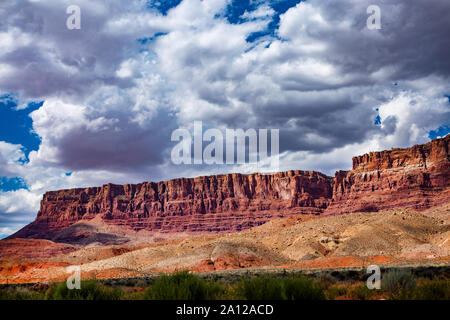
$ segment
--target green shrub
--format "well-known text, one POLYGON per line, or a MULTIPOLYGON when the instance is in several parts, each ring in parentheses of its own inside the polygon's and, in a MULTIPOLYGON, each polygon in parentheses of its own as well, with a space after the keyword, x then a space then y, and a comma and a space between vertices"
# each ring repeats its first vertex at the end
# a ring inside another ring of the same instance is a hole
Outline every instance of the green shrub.
POLYGON ((326 288, 325 292, 326 299, 331 300, 333 300, 337 298, 335 297, 346 295, 348 292, 347 288, 342 286, 333 285, 326 288))
POLYGON ((370 299, 373 295, 375 295, 379 293, 379 290, 373 289, 369 289, 365 283, 364 283, 353 288, 350 292, 350 296, 353 298, 361 300, 366 300, 370 299))
POLYGON ((391 298, 401 300, 412 299, 416 285, 416 281, 414 275, 409 271, 391 270, 384 275, 382 279, 382 285, 383 289, 387 291, 391 298))
POLYGON ((184 272, 160 276, 153 280, 150 286, 144 281, 140 282, 138 286, 134 287, 119 285, 115 282, 108 286, 94 280, 82 281, 80 290, 69 290, 65 283, 53 284, 49 286, 6 286, 0 287, 0 300, 36 300, 40 299, 63 300, 108 300, 127 299, 138 300, 142 299, 173 300, 245 299, 250 300, 310 300, 333 299, 343 295, 355 299, 366 300, 381 294, 387 298, 394 299, 443 300, 450 300, 450 281, 443 279, 436 279, 432 280, 422 279, 416 286, 416 281, 410 272, 398 271, 393 270, 386 273, 382 280, 383 291, 377 290, 369 290, 363 282, 358 285, 334 284, 300 276, 288 276, 282 277, 271 275, 266 275, 250 278, 243 278, 238 282, 226 282, 210 280, 205 280, 196 275, 184 272))
POLYGON ((317 281, 327 288, 337 283, 337 279, 330 274, 328 273, 323 273, 321 274, 320 274, 316 277, 317 281))
POLYGON ((0 300, 41 300, 45 299, 45 294, 24 288, 3 288, 1 289, 0 290, 0 300))
POLYGON ((450 281, 446 280, 440 280, 434 279, 436 280, 425 281, 421 283, 417 286, 415 290, 414 299, 421 300, 450 300, 450 281))
POLYGON ((157 278, 153 284, 146 290, 145 298, 155 300, 203 300, 216 299, 223 295, 225 290, 220 284, 216 282, 206 281, 197 276, 184 271, 169 275, 163 275, 157 278))
POLYGON ((325 296, 324 291, 322 286, 310 279, 300 277, 285 278, 283 282, 284 283, 285 295, 288 300, 324 300, 325 296))
POLYGON ((95 280, 88 280, 86 281, 81 281, 81 289, 68 289, 66 283, 59 283, 51 286, 47 294, 46 298, 50 300, 117 300, 121 299, 123 295, 123 291, 119 289, 115 289, 107 287, 101 284, 95 280))
POLYGON ((283 286, 281 281, 272 277, 256 277, 249 279, 244 279, 237 285, 236 290, 236 296, 243 299, 254 300, 282 300, 287 299, 283 291, 283 286))
POLYGON ((250 300, 319 300, 326 299, 322 287, 312 280, 300 277, 277 278, 273 277, 262 276, 243 280, 236 286, 236 295, 238 298, 250 300))

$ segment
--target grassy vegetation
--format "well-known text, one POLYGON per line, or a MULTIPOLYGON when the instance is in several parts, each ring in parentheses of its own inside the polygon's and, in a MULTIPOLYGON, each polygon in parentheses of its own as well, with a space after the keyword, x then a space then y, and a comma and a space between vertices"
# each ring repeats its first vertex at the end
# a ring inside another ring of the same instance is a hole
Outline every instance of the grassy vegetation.
POLYGON ((347 295, 349 291, 347 287, 340 285, 331 285, 324 291, 327 300, 334 300, 339 297, 345 296, 347 295))
POLYGON ((322 285, 310 279, 292 276, 284 278, 278 278, 266 276, 249 279, 243 279, 235 288, 235 296, 241 299, 252 300, 324 300, 325 298, 324 289, 322 285))
POLYGON ((423 281, 419 283, 415 290, 414 299, 419 300, 450 300, 450 281, 440 280, 435 279, 430 281, 423 281))
POLYGON ((144 298, 155 300, 208 300, 219 299, 224 296, 226 290, 225 286, 218 282, 206 281, 195 275, 185 272, 180 272, 172 275, 163 275, 156 280, 145 292, 144 298))
POLYGON ((361 300, 371 300, 375 296, 380 294, 381 293, 377 290, 371 290, 367 288, 366 284, 359 284, 349 290, 349 296, 354 299, 361 300))
POLYGON ((354 299, 359 300, 384 299, 450 300, 450 281, 446 279, 415 279, 411 273, 396 271, 389 271, 382 277, 382 290, 369 290, 364 282, 344 281, 331 278, 309 278, 291 275, 283 276, 268 275, 245 278, 235 282, 225 281, 206 280, 188 272, 180 272, 169 275, 163 275, 151 281, 139 281, 135 283, 128 281, 116 281, 111 284, 107 285, 95 280, 82 281, 80 290, 69 290, 65 283, 61 283, 39 286, 0 286, 0 300, 117 300, 121 299, 132 300, 144 299, 161 300, 231 300, 235 299, 252 300, 315 300, 354 299))
POLYGON ((38 291, 32 290, 25 288, 18 288, 10 287, 8 288, 4 288, 0 289, 0 300, 40 300, 45 299, 45 295, 38 291))
POLYGON ((105 286, 101 284, 95 280, 89 280, 83 282, 79 290, 72 290, 68 289, 66 283, 53 284, 46 293, 45 298, 49 300, 118 300, 122 298, 125 292, 117 288, 110 288, 105 286))
POLYGON ((413 298, 415 294, 416 284, 416 279, 411 272, 407 271, 395 270, 391 270, 386 273, 383 277, 382 286, 388 293, 391 299, 400 300, 405 300, 413 298))

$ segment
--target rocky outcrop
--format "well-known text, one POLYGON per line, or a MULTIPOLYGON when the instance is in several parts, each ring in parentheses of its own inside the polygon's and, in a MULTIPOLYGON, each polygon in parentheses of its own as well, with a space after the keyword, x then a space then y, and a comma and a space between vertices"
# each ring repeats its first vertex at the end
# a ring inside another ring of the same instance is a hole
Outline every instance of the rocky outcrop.
POLYGON ((127 227, 137 231, 142 229, 163 232, 206 232, 237 231, 262 224, 274 217, 281 217, 298 213, 313 213, 320 214, 325 209, 332 194, 332 178, 318 172, 297 170, 266 175, 262 174, 232 174, 192 178, 183 178, 155 183, 149 182, 133 185, 118 185, 108 184, 101 187, 55 191, 46 193, 41 203, 41 208, 35 221, 14 235, 16 237, 53 238, 54 231, 62 229, 82 220, 92 219, 98 215, 108 224, 127 227))
POLYGON ((434 140, 424 145, 417 145, 407 149, 393 149, 388 151, 374 152, 353 158, 353 168, 349 171, 340 171, 336 173, 333 185, 333 195, 325 214, 335 214, 360 211, 375 211, 399 207, 421 210, 448 202, 450 198, 450 157, 449 153, 450 145, 450 134, 446 138, 434 140))
POLYGON ((393 149, 388 151, 374 152, 353 158, 353 169, 349 171, 338 171, 333 178, 318 172, 297 170, 270 174, 231 174, 192 178, 183 178, 159 182, 146 182, 134 185, 118 185, 108 184, 101 187, 46 192, 41 203, 41 208, 35 221, 12 236, 14 238, 51 238, 55 231, 63 229, 77 222, 92 219, 99 216, 107 224, 126 227, 136 231, 143 230, 162 232, 208 232, 237 231, 262 224, 273 218, 299 214, 336 214, 360 211, 375 211, 397 207, 411 208, 419 210, 444 203, 449 200, 450 175, 449 136, 407 149, 393 149))

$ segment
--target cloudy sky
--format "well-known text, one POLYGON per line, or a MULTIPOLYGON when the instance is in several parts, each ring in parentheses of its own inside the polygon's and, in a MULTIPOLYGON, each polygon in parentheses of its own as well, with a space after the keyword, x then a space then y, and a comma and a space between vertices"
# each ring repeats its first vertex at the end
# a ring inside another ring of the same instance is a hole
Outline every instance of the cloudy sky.
POLYGON ((178 128, 192 128, 193 122, 200 119, 207 128, 280 129, 280 169, 316 169, 332 176, 337 169, 349 169, 353 155, 394 147, 405 147, 448 134, 450 123, 450 0, 254 0, 103 0, 2 0, 0 4, 0 238, 10 234, 35 218, 43 192, 50 190, 115 183, 133 183, 229 172, 254 172, 256 167, 245 165, 173 165, 169 154, 176 143, 171 141, 171 133, 178 128), (81 8, 81 29, 68 30, 66 8, 75 4, 81 8), (368 30, 368 5, 378 5, 381 10, 381 30, 368 30))

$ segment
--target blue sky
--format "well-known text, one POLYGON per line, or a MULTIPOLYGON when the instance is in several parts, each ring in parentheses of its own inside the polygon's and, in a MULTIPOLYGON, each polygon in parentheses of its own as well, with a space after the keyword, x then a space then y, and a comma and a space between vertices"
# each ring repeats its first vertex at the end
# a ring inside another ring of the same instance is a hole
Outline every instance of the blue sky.
POLYGON ((49 190, 100 185, 106 183, 128 183, 231 172, 272 171, 270 165, 256 168, 248 165, 209 165, 176 166, 170 161, 171 133, 179 127, 191 129, 194 121, 202 121, 208 128, 280 129, 280 170, 298 169, 319 170, 332 176, 336 170, 350 168, 352 156, 370 151, 409 146, 448 134, 450 129, 450 40, 446 31, 450 29, 450 20, 434 18, 450 10, 448 0, 381 2, 382 30, 370 30, 366 27, 368 0, 323 0, 235 1, 227 0, 115 1, 113 5, 81 0, 82 26, 80 30, 68 30, 66 8, 72 1, 49 0, 36 2, 19 0, 6 3, 0 12, 0 185, 0 238, 10 234, 35 218, 43 193, 49 190))
POLYGON ((17 103, 13 97, 8 95, 0 96, 0 108, 1 112, 0 125, 0 140, 15 144, 21 144, 23 147, 26 154, 33 150, 38 150, 40 142, 39 136, 34 133, 33 134, 32 121, 28 114, 38 109, 43 105, 43 102, 30 102, 24 109, 17 109, 18 107, 17 103))
POLYGON ((441 126, 435 130, 431 130, 429 133, 429 137, 430 139, 434 139, 442 137, 444 137, 448 134, 450 133, 450 126, 448 125, 445 125, 441 126))
MULTIPOLYGON (((18 105, 13 96, 7 95, 0 96, 0 141, 4 141, 13 144, 17 144, 21 145, 25 155, 25 158, 21 161, 26 163, 28 154, 33 150, 38 150, 40 142, 40 137, 33 132, 32 121, 28 114, 42 106, 43 102, 36 103, 31 101, 24 109, 17 109, 18 105)), ((27 188, 25 180, 21 177, 12 177, 0 176, 0 191, 9 191, 27 188)))

